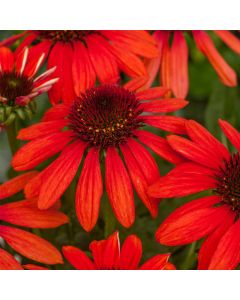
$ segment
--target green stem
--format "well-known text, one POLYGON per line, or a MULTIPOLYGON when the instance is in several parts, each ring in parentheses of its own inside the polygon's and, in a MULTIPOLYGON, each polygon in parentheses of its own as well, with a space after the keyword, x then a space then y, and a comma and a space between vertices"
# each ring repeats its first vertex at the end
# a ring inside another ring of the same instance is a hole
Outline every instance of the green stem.
POLYGON ((11 149, 12 155, 14 155, 18 149, 18 146, 17 133, 18 135, 17 124, 15 120, 12 124, 7 127, 7 133, 9 145, 10 149, 11 149))
POLYGON ((185 259, 182 265, 181 269, 186 270, 188 270, 192 268, 194 260, 195 260, 194 254, 195 254, 196 245, 197 243, 196 242, 192 243, 189 247, 189 250, 188 251, 185 259))
POLYGON ((106 239, 110 234, 112 234, 113 233, 116 227, 116 219, 114 214, 112 210, 112 208, 109 202, 109 198, 108 200, 107 197, 103 200, 105 200, 104 206, 104 210, 103 212, 105 225, 104 230, 104 235, 106 239))

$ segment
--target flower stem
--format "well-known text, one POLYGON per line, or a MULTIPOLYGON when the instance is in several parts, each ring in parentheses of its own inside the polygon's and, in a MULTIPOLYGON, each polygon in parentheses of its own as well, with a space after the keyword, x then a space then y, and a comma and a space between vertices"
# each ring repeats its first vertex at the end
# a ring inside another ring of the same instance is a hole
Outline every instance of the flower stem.
POLYGON ((192 269, 193 265, 193 262, 194 264, 196 258, 195 256, 195 252, 197 243, 195 242, 193 242, 189 247, 188 251, 186 255, 186 257, 181 267, 181 269, 185 270, 189 270, 192 269))
POLYGON ((112 208, 109 202, 109 199, 105 199, 108 197, 105 197, 104 210, 103 212, 104 216, 104 221, 105 225, 104 230, 104 235, 106 239, 110 234, 112 234, 113 233, 116 227, 116 219, 114 214, 112 210, 112 208))
POLYGON ((8 140, 10 149, 11 149, 12 155, 14 155, 18 149, 18 142, 17 138, 18 130, 17 122, 15 121, 10 125, 8 126, 6 131, 7 131, 8 140))

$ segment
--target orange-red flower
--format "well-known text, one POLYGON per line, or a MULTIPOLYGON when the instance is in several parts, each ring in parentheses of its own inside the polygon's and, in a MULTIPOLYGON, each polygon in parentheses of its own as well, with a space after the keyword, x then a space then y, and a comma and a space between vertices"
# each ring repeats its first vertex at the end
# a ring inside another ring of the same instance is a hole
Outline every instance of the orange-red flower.
POLYGON ((174 270, 175 266, 168 262, 170 254, 160 254, 153 257, 144 263, 139 267, 142 255, 142 243, 140 239, 135 235, 131 235, 126 238, 120 250, 120 246, 119 236, 118 232, 115 232, 105 240, 91 242, 89 247, 92 254, 93 259, 91 259, 86 255, 84 251, 72 246, 64 246, 62 250, 65 257, 70 263, 75 268, 79 270, 134 270, 138 269, 143 270, 174 270))
POLYGON ((43 52, 49 54, 48 59, 48 69, 57 66, 56 74, 60 79, 49 93, 49 96, 52 103, 57 103, 62 100, 66 103, 72 102, 82 92, 95 84, 97 78, 100 83, 115 83, 119 81, 120 71, 124 72, 131 77, 142 76, 147 74, 144 64, 141 58, 152 58, 158 56, 159 52, 155 41, 147 31, 124 30, 126 31, 118 30, 114 31, 104 30, 45 30, 43 31, 34 31, 28 32, 26 37, 19 48, 20 50, 27 45, 36 44, 31 48, 33 53, 43 52))
MULTIPOLYGON (((46 211, 42 211, 37 208, 37 199, 34 198, 30 199, 12 202, 0 205, 0 221, 6 222, 14 225, 32 228, 54 228, 68 222, 68 218, 63 213, 59 212, 56 208, 52 208, 46 211)), ((60 253, 55 247, 45 240, 27 231, 7 225, 0 225, 0 235, 4 240, 7 243, 17 252, 26 257, 32 260, 51 265, 54 264, 62 263, 62 258, 60 253)), ((24 188, 28 181, 36 177, 37 172, 33 171, 18 176, 0 185, 0 200, 3 200, 19 192, 24 188)), ((14 262, 14 258, 9 255, 6 251, 0 249, 0 269, 6 267, 13 268, 17 268, 17 262, 14 262)))
POLYGON ((147 186, 152 183, 160 176, 157 164, 145 145, 172 163, 177 163, 183 160, 175 153, 164 139, 141 128, 148 125, 179 134, 185 133, 184 118, 164 115, 163 113, 172 112, 185 106, 187 101, 179 99, 167 99, 149 100, 162 97, 169 89, 159 87, 139 92, 133 92, 140 80, 134 80, 124 86, 125 88, 114 85, 105 85, 89 89, 70 106, 59 104, 47 111, 41 123, 29 127, 20 131, 18 138, 30 141, 17 152, 11 163, 16 170, 27 170, 31 169, 60 152, 60 155, 31 182, 27 185, 26 190, 27 195, 39 195, 38 205, 40 209, 46 209, 52 206, 66 190, 78 172, 84 153, 86 154, 76 191, 76 213, 81 224, 87 232, 94 227, 98 218, 101 198, 103 193, 103 182, 100 162, 105 163, 104 168, 106 190, 110 200, 112 208, 118 220, 123 226, 128 227, 132 225, 135 219, 135 209, 132 185, 153 217, 157 215, 159 199, 148 197, 146 193, 147 186))
POLYGON ((220 125, 223 131, 238 152, 231 154, 224 145, 217 140, 205 129, 200 125, 194 121, 186 121, 186 127, 188 135, 191 140, 177 136, 170 136, 168 140, 173 149, 185 157, 189 162, 180 164, 167 175, 150 187, 149 191, 150 197, 161 197, 165 198, 176 197, 180 197, 207 190, 210 190, 210 195, 190 202, 179 208, 168 217, 160 226, 156 234, 157 240, 161 243, 171 246, 187 244, 200 239, 205 238, 200 250, 198 258, 198 269, 233 269, 238 265, 240 256, 240 221, 239 217, 240 209, 240 133, 225 121, 220 120, 220 125))
MULTIPOLYGON (((161 85, 171 88, 172 91, 175 96, 181 98, 185 98, 187 95, 189 87, 188 72, 188 47, 184 35, 184 31, 180 30, 171 31, 168 30, 164 31, 156 31, 154 35, 159 47, 160 55, 153 59, 147 60, 146 64, 149 74, 149 79, 147 87, 151 86, 160 68, 160 77, 161 85), (172 37, 172 42, 170 43, 172 37)), ((186 33, 191 33, 199 50, 207 57, 223 83, 228 86, 237 86, 237 76, 235 72, 222 57, 215 47, 213 42, 207 32, 203 30, 193 30, 186 33)), ((225 30, 215 30, 214 33, 231 49, 238 54, 240 54, 240 40, 233 34, 229 31, 225 30)))
POLYGON ((27 47, 17 54, 15 54, 8 48, 4 47, 0 47, 0 111, 1 109, 0 118, 0 125, 2 126, 11 124, 19 114, 22 119, 26 116, 29 117, 34 111, 34 105, 31 104, 32 99, 43 93, 51 89, 52 85, 57 82, 58 78, 50 78, 57 67, 54 67, 35 78, 35 76, 44 61, 45 56, 44 52, 37 55, 32 55, 27 47))

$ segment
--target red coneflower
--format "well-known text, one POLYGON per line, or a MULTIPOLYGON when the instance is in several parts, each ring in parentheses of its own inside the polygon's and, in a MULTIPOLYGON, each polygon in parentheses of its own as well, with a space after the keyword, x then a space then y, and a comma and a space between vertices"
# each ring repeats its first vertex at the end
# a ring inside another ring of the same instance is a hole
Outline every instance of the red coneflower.
POLYGON ((164 139, 139 128, 149 125, 175 133, 185 133, 184 118, 163 115, 163 113, 174 111, 185 106, 187 101, 179 99, 161 99, 148 101, 162 96, 169 90, 159 87, 140 92, 133 92, 139 80, 134 80, 123 87, 112 85, 107 85, 91 88, 84 93, 70 106, 62 104, 56 105, 47 112, 41 123, 29 127, 20 131, 18 138, 24 140, 32 140, 18 151, 13 159, 12 164, 16 170, 28 170, 33 168, 54 155, 60 152, 60 156, 27 185, 26 191, 28 195, 39 193, 39 200, 38 205, 40 209, 46 209, 52 206, 57 199, 62 195, 73 180, 79 168, 84 152, 86 153, 76 192, 76 213, 81 224, 87 232, 94 227, 98 218, 101 198, 103 191, 102 175, 99 160, 105 163, 105 176, 106 188, 114 213, 121 224, 126 227, 131 226, 135 218, 135 211, 132 184, 145 205, 153 216, 157 216, 158 204, 159 200, 148 197, 146 193, 146 187, 160 176, 156 162, 150 153, 143 145, 144 144, 161 156, 173 163, 177 163, 182 160, 171 148, 164 139), (120 155, 120 150, 125 161, 128 172, 120 155))
MULTIPOLYGON (((10 223, 19 226, 34 228, 54 228, 59 226, 68 222, 68 217, 54 208, 46 211, 42 211, 37 208, 37 199, 35 198, 25 200, 12 202, 0 205, 0 221, 10 223)), ((15 251, 28 258, 46 264, 55 264, 62 263, 61 255, 55 247, 45 240, 27 231, 10 226, 0 224, 0 237, 12 247, 15 251)), ((0 185, 0 200, 10 197, 24 189, 26 184, 37 175, 37 172, 33 171, 18 176, 0 185)), ((7 254, 3 249, 0 253, 0 269, 9 264, 9 268, 14 263, 13 258, 7 254)))
POLYGON ((54 67, 42 74, 35 79, 35 76, 43 62, 45 57, 44 52, 34 56, 29 54, 28 48, 24 48, 20 53, 16 55, 8 48, 4 47, 0 47, 0 126, 9 126, 15 119, 18 115, 22 119, 29 117, 35 112, 35 105, 31 101, 39 95, 51 89, 52 85, 57 82, 58 78, 54 78, 50 79, 51 74, 55 71, 56 67, 54 67))
MULTIPOLYGON (((167 175, 150 187, 149 191, 150 197, 161 197, 165 198, 186 196, 187 195, 207 190, 211 191, 210 196, 204 197, 186 204, 179 208, 169 216, 157 230, 156 237, 159 242, 170 246, 187 244, 205 237, 206 238, 201 247, 198 258, 198 269, 234 269, 239 262, 240 256, 240 221, 239 217, 240 209, 240 156, 239 152, 232 154, 227 150, 227 148, 216 139, 205 129, 200 125, 194 121, 186 121, 186 127, 190 140, 177 136, 169 136, 168 141, 175 150, 186 158, 190 162, 180 164, 167 175)), ((240 151, 240 134, 230 124, 225 121, 220 120, 219 123, 224 133, 238 151, 240 151)))
MULTIPOLYGON (((149 73, 149 81, 147 87, 151 86, 160 68, 160 77, 161 85, 171 88, 172 92, 176 97, 183 98, 187 96, 189 86, 188 77, 188 47, 185 39, 183 30, 177 30, 171 31, 168 30, 164 31, 156 31, 154 35, 159 47, 160 55, 156 58, 146 61, 146 66, 149 73), (172 38, 172 44, 170 42, 172 38)), ((213 67, 216 71, 221 81, 227 86, 237 86, 237 76, 235 72, 228 64, 219 53, 215 47, 213 42, 206 31, 202 30, 193 30, 187 32, 187 34, 191 33, 199 50, 208 58, 213 67)), ((222 39, 224 43, 236 53, 240 55, 240 40, 233 34, 229 31, 223 30, 215 30, 214 32, 218 37, 222 39)))
POLYGON ((147 261, 139 267, 139 265, 142 255, 142 243, 140 239, 135 235, 131 235, 126 238, 120 250, 120 246, 119 236, 118 232, 115 232, 105 240, 91 242, 89 248, 92 253, 92 260, 87 256, 84 251, 72 246, 64 246, 62 250, 65 257, 70 263, 75 268, 79 270, 134 270, 138 269, 143 270, 174 270, 175 266, 168 262, 170 254, 160 254, 153 257, 147 261))
POLYGON ((27 32, 27 36, 21 45, 19 49, 28 45, 35 44, 31 49, 34 54, 41 52, 48 53, 48 68, 52 68, 53 66, 57 66, 56 74, 60 79, 49 93, 49 96, 52 103, 57 103, 62 100, 66 103, 70 103, 78 96, 88 88, 94 86, 97 77, 100 83, 114 83, 118 82, 121 70, 131 77, 147 75, 145 67, 140 57, 147 58, 152 58, 158 56, 159 52, 155 41, 150 34, 145 31, 125 30, 127 31, 117 30, 112 31, 104 30, 41 30, 35 31, 27 32))

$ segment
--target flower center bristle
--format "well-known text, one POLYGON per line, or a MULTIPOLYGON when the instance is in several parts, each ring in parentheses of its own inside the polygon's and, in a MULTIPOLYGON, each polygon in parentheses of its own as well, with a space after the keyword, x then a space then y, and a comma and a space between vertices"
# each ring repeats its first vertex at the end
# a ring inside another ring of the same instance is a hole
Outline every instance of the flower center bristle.
POLYGON ((96 35, 97 31, 95 30, 42 30, 38 32, 41 38, 42 37, 43 38, 52 40, 54 42, 60 42, 58 41, 65 42, 70 42, 75 40, 79 40, 83 42, 86 36, 95 33, 96 35))
POLYGON ((7 99, 7 104, 10 105, 14 105, 15 101, 16 98, 20 96, 25 96, 31 93, 33 86, 33 81, 24 75, 17 74, 16 72, 2 72, 4 73, 0 73, 0 97, 3 98, 7 99))
POLYGON ((142 126, 143 121, 140 115, 142 112, 139 107, 139 101, 136 99, 135 94, 121 87, 115 86, 100 86, 89 89, 79 98, 74 102, 70 110, 69 119, 69 126, 73 131, 77 137, 84 141, 88 142, 92 146, 96 146, 105 149, 110 146, 118 146, 126 141, 128 138, 133 136, 135 130, 142 126))
POLYGON ((233 154, 230 160, 225 162, 224 167, 221 168, 219 173, 216 175, 217 183, 218 181, 217 187, 214 191, 215 194, 219 195, 222 199, 222 203, 229 204, 232 208, 232 210, 240 212, 240 154, 238 153, 234 153, 236 154, 233 154))

